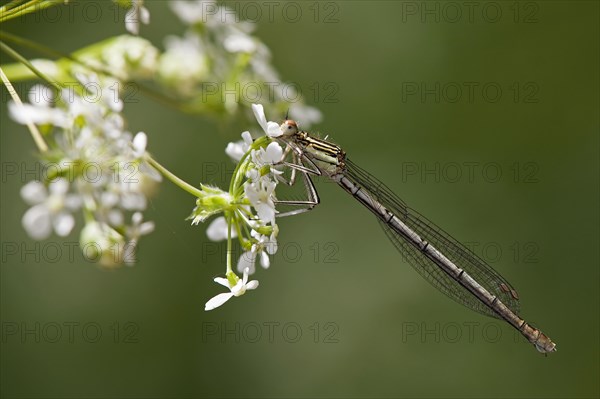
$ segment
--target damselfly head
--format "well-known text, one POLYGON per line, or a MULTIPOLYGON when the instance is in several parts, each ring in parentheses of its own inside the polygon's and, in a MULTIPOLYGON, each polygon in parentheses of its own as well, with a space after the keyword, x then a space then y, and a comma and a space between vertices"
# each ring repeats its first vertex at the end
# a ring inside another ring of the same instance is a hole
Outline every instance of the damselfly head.
POLYGON ((296 121, 289 119, 287 119, 282 123, 281 128, 282 131, 284 136, 292 136, 296 134, 299 130, 296 121))

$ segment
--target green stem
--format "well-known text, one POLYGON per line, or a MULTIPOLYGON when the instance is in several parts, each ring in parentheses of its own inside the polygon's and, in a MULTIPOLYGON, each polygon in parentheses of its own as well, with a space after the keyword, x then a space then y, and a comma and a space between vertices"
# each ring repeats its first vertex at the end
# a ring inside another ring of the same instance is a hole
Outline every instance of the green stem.
POLYGON ((263 136, 258 139, 254 141, 246 153, 242 157, 236 166, 234 170, 232 178, 230 183, 229 192, 234 198, 238 198, 236 196, 235 188, 239 187, 242 179, 243 175, 240 171, 241 166, 244 165, 246 160, 250 155, 253 150, 260 148, 266 145, 271 139, 267 136, 263 136))
POLYGON ((185 191, 198 198, 202 196, 203 192, 178 177, 171 172, 147 154, 145 158, 149 163, 167 178, 173 183, 185 191))
MULTIPOLYGON (((28 121, 26 124, 30 132, 39 151, 43 153, 47 151, 48 147, 37 127, 34 123, 28 121)), ((23 107, 23 103, 9 80, 6 76, 4 72, 0 66, 0 77, 3 83, 7 89, 9 93, 17 105, 18 106, 23 107)))
POLYGON ((18 36, 4 31, 0 31, 0 39, 10 41, 21 46, 29 48, 47 56, 51 57, 62 58, 67 58, 75 62, 80 62, 70 55, 59 52, 28 39, 24 38, 18 36))
POLYGON ((20 62, 26 66, 35 74, 43 80, 49 83, 59 91, 64 87, 58 82, 52 80, 43 73, 37 69, 34 65, 22 56, 9 46, 4 43, 5 42, 0 41, 0 47, 3 51, 16 60, 20 62))
POLYGON ((231 232, 232 220, 232 216, 231 212, 226 212, 226 218, 228 226, 227 243, 227 255, 226 276, 228 276, 231 272, 232 274, 232 266, 231 268, 232 260, 232 247, 231 232))
POLYGON ((0 22, 2 22, 22 16, 26 14, 38 11, 42 9, 58 5, 64 2, 56 0, 51 1, 43 0, 31 0, 31 1, 9 9, 5 10, 1 10, 0 18, 0 22))
POLYGON ((13 0, 9 2, 1 7, 0 8, 0 13, 5 13, 14 8, 24 1, 25 0, 13 0))

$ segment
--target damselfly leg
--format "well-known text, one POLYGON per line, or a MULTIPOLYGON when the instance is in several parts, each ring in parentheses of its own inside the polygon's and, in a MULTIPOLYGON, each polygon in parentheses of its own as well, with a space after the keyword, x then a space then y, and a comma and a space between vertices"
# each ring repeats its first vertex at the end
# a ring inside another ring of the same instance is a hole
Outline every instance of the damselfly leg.
POLYGON ((292 147, 288 145, 285 150, 282 159, 278 164, 286 166, 290 168, 291 174, 288 180, 281 176, 277 176, 278 180, 290 186, 295 185, 296 181, 297 172, 301 175, 307 198, 306 200, 274 200, 274 203, 280 205, 295 206, 299 208, 297 209, 276 214, 279 217, 291 216, 310 211, 321 202, 310 175, 320 175, 320 171, 316 167, 312 169, 305 166, 302 161, 303 157, 301 151, 299 154, 297 150, 292 151, 292 147), (291 152, 292 162, 284 161, 291 152))

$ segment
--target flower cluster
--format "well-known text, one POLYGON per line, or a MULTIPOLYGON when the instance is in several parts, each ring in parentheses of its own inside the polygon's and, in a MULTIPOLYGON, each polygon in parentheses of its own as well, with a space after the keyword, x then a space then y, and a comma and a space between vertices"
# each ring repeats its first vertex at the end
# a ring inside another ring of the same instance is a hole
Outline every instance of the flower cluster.
POLYGON ((188 110, 195 112, 200 111, 210 112, 219 115, 232 115, 241 108, 246 110, 254 102, 259 101, 269 105, 269 112, 283 113, 289 108, 290 114, 303 121, 306 126, 320 121, 321 115, 317 109, 304 104, 300 94, 295 92, 294 86, 281 81, 278 74, 271 64, 271 54, 267 46, 257 37, 252 34, 256 25, 249 21, 241 20, 234 10, 214 1, 196 0, 194 1, 174 1, 169 4, 179 19, 189 27, 182 37, 170 36, 165 39, 166 51, 160 56, 158 74, 163 83, 170 92, 174 92, 187 99, 188 110))
POLYGON ((119 91, 132 84, 151 92, 156 97, 186 112, 213 116, 223 119, 239 116, 250 117, 250 107, 253 102, 264 102, 268 112, 281 114, 287 111, 292 118, 303 121, 304 127, 319 122, 322 117, 319 110, 305 104, 301 94, 297 93, 296 86, 282 81, 271 63, 271 53, 267 46, 253 33, 255 26, 253 22, 241 20, 234 10, 214 1, 201 0, 169 2, 169 6, 187 28, 183 36, 169 35, 164 40, 165 51, 161 51, 147 39, 136 36, 139 31, 139 23, 149 23, 149 13, 142 0, 113 0, 128 10, 125 17, 127 30, 135 35, 122 35, 110 38, 74 52, 72 58, 66 57, 55 61, 40 59, 32 63, 50 78, 65 82, 71 82, 83 68, 101 74, 108 74, 118 80, 119 91))
POLYGON ((161 175, 145 161, 147 140, 146 133, 140 132, 134 135, 126 130, 124 120, 120 113, 123 105, 117 92, 112 89, 114 81, 93 75, 80 75, 81 91, 64 89, 55 99, 47 86, 35 85, 28 94, 30 102, 25 104, 9 102, 9 113, 15 121, 22 124, 33 123, 41 127, 48 146, 40 155, 45 166, 39 180, 29 182, 21 189, 21 196, 31 207, 23 216, 22 223, 28 234, 34 239, 41 240, 48 238, 53 231, 60 236, 67 236, 75 227, 75 212, 82 212, 85 225, 80 234, 80 244, 85 256, 107 267, 114 267, 123 263, 130 264, 135 262, 134 250, 140 237, 151 232, 154 227, 153 222, 143 222, 142 212, 146 209, 148 196, 157 182, 161 180, 161 175))
MULTIPOLYGON (((260 98, 270 112, 281 114, 286 111, 307 126, 321 120, 321 113, 305 104, 292 85, 284 83, 271 65, 271 54, 266 45, 253 34, 255 24, 240 19, 233 10, 212 0, 172 1, 168 5, 186 26, 184 36, 168 36, 165 40, 165 51, 161 51, 148 40, 138 37, 140 23, 148 24, 150 16, 143 0, 112 0, 129 11, 125 14, 126 29, 132 34, 109 38, 52 61, 43 59, 29 61, 5 45, 19 63, 2 66, 0 77, 13 99, 8 105, 10 115, 16 122, 27 125, 40 152, 45 174, 21 188, 21 196, 30 207, 22 218, 23 227, 32 238, 43 241, 54 232, 63 238, 74 231, 80 214, 84 224, 80 231, 80 245, 84 255, 107 267, 135 263, 135 249, 141 237, 153 231, 154 223, 144 221, 143 212, 162 175, 184 190, 196 196, 196 205, 190 217, 194 225, 214 217, 207 229, 208 238, 215 241, 227 240, 228 250, 225 278, 216 278, 216 282, 228 288, 230 292, 218 295, 206 303, 206 310, 214 309, 230 299, 258 287, 258 281, 248 281, 248 276, 256 272, 256 261, 266 270, 277 250, 278 227, 275 190, 282 177, 283 148, 275 138, 283 134, 278 123, 267 121, 262 105, 252 104, 260 98), (253 113, 264 133, 254 141, 249 131, 242 133, 242 140, 228 145, 225 151, 237 164, 228 191, 205 185, 198 190, 168 171, 146 152, 147 136, 142 131, 134 135, 128 131, 122 115, 123 103, 120 96, 130 83, 153 97, 187 112, 216 116, 221 120, 240 115, 250 117, 253 113), (29 103, 22 104, 10 81, 35 78, 45 79, 55 90, 38 84, 31 89, 29 103), (237 275, 232 268, 232 241, 236 237, 244 252, 237 261, 237 275), (76 88, 61 89, 74 81, 76 88)), ((7 5, 1 18, 9 19, 32 12, 38 2, 43 7, 54 6, 61 2, 28 0, 7 5)), ((10 34, 2 34, 18 45, 30 43, 10 34)), ((47 54, 52 51, 34 43, 32 49, 47 54)))
POLYGON ((274 191, 278 183, 278 175, 282 173, 278 164, 282 161, 283 150, 279 143, 271 139, 282 134, 280 126, 274 122, 267 121, 262 105, 253 104, 252 109, 265 135, 253 141, 249 131, 242 133, 242 141, 228 144, 225 152, 238 162, 232 177, 229 192, 213 187, 202 186, 201 194, 197 200, 195 209, 190 217, 194 225, 204 221, 209 217, 223 212, 225 216, 220 216, 214 219, 207 229, 207 236, 213 241, 228 240, 228 258, 226 268, 226 278, 216 278, 216 282, 229 288, 231 293, 217 295, 206 304, 206 310, 212 310, 234 296, 240 296, 247 290, 258 287, 258 281, 247 282, 248 275, 254 274, 256 260, 260 257, 260 265, 266 269, 271 265, 269 257, 277 252, 277 237, 279 229, 276 223, 275 195, 274 191), (233 272, 231 265, 231 239, 237 237, 244 252, 238 260, 237 270, 244 275, 242 280, 233 272))

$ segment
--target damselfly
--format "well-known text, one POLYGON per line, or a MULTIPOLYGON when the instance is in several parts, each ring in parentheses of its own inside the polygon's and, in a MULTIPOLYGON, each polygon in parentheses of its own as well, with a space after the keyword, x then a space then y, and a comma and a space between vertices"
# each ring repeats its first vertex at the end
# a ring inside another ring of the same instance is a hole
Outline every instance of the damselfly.
POLYGON ((287 184, 294 184, 297 170, 302 177, 307 191, 308 201, 276 201, 280 204, 304 206, 278 215, 285 216, 310 210, 319 203, 319 197, 310 176, 324 176, 335 182, 376 215, 385 233, 407 261, 426 279, 439 290, 462 305, 485 315, 505 320, 517 330, 543 354, 557 350, 550 338, 518 316, 519 308, 519 297, 512 285, 480 258, 458 241, 407 205, 384 184, 348 159, 345 152, 338 146, 325 140, 313 137, 309 133, 299 130, 297 123, 288 119, 280 126, 284 134, 275 138, 286 147, 282 164, 291 168, 291 176, 287 184), (291 162, 284 161, 291 155, 291 162))

